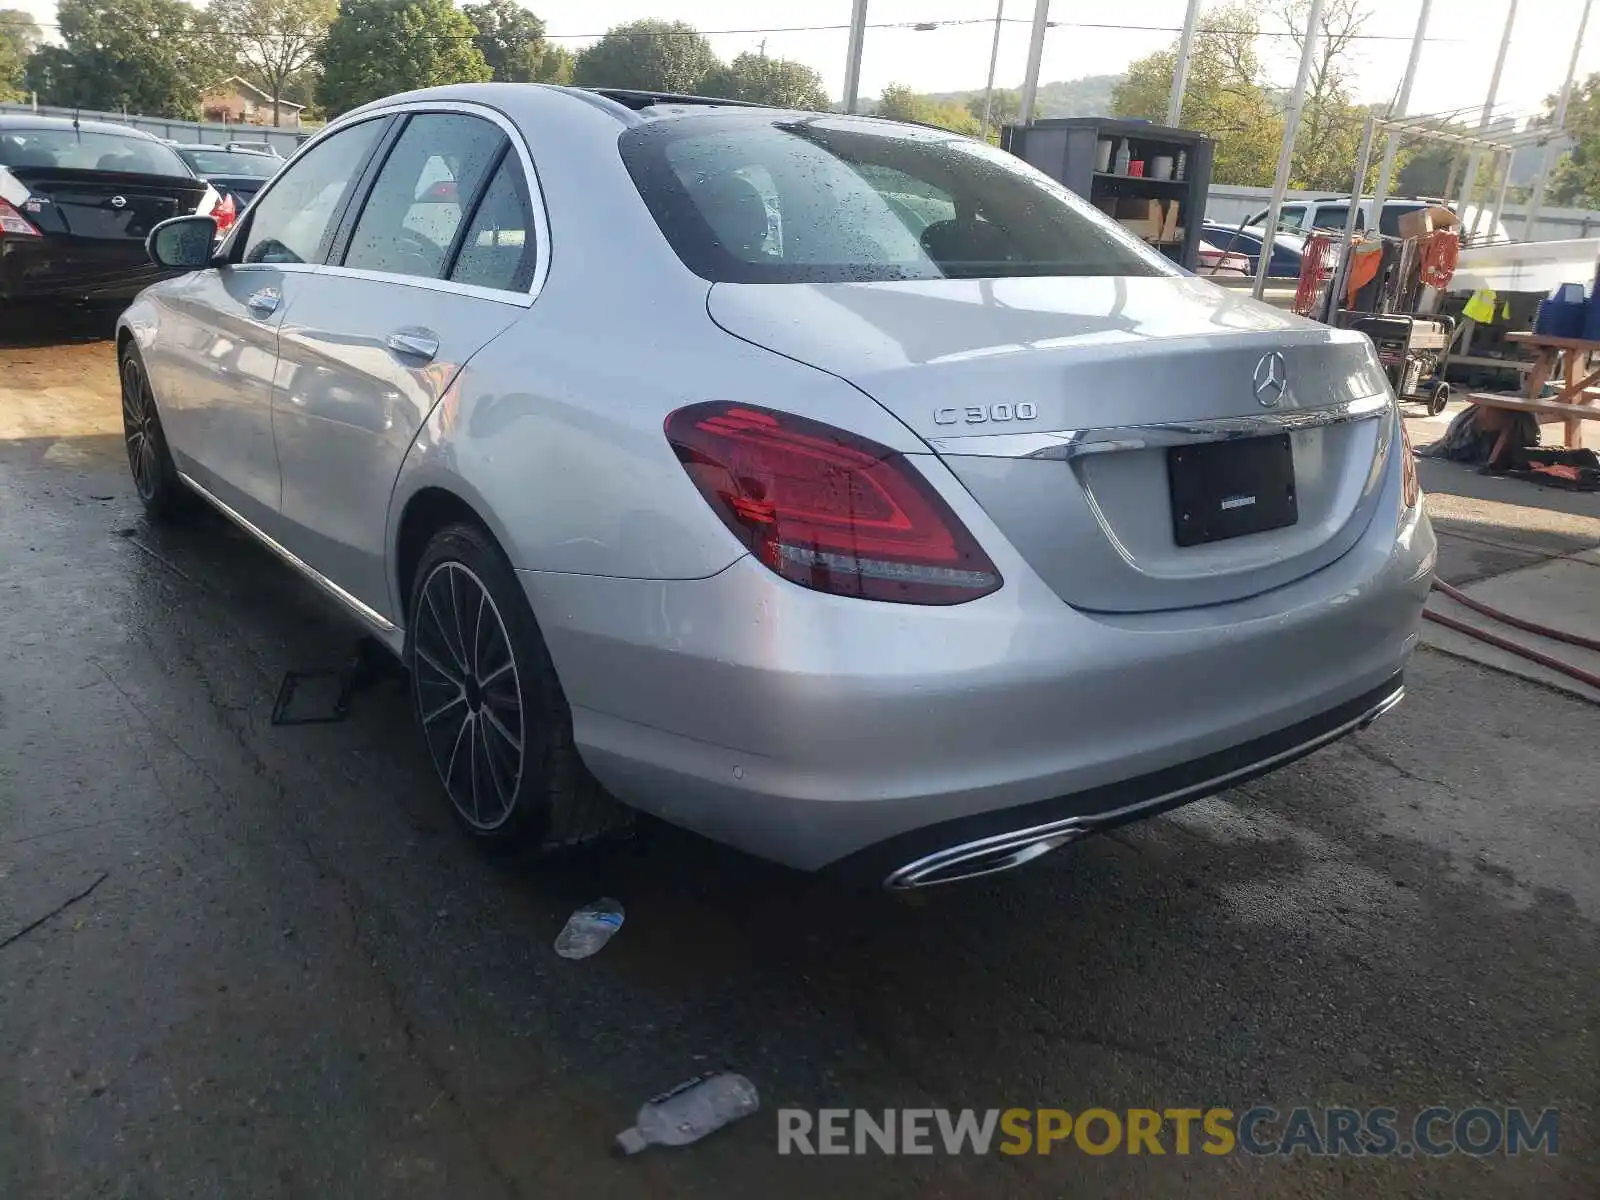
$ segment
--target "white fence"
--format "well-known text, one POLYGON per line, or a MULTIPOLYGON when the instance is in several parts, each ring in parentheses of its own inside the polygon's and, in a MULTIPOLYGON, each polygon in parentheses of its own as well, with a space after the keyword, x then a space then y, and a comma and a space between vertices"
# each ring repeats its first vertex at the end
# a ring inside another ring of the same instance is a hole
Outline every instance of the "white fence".
POLYGON ((267 141, 284 157, 291 155, 302 141, 310 136, 310 132, 251 125, 188 121, 138 115, 18 103, 0 103, 0 115, 37 115, 71 119, 75 116, 83 119, 125 124, 174 141, 218 144, 233 140, 267 141))
MULTIPOLYGON (((1584 238, 1600 235, 1600 211, 1564 208, 1541 207, 1532 236, 1525 236, 1523 228, 1526 206, 1508 204, 1502 212, 1501 223, 1513 240, 1550 241, 1584 238)), ((1236 225, 1245 218, 1267 208, 1271 189, 1228 185, 1214 185, 1209 189, 1205 219, 1227 225, 1236 225)), ((1337 194, 1328 190, 1312 191, 1291 189, 1287 194, 1288 199, 1315 199, 1337 194)))

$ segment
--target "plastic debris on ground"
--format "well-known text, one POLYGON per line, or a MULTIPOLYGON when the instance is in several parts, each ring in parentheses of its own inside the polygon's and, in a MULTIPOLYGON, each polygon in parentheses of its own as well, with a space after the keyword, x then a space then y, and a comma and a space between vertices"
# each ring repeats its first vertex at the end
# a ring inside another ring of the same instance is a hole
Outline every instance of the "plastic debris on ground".
POLYGON ((647 1101, 639 1110, 635 1125, 616 1135, 616 1146, 625 1154, 636 1154, 650 1145, 683 1146, 699 1140, 715 1130, 759 1111, 759 1097, 754 1084, 744 1076, 734 1073, 714 1073, 695 1077, 647 1101))
POLYGON ((623 905, 618 901, 607 896, 572 913, 556 940, 555 951, 561 957, 567 959, 584 959, 598 952, 621 927, 625 918, 623 905))

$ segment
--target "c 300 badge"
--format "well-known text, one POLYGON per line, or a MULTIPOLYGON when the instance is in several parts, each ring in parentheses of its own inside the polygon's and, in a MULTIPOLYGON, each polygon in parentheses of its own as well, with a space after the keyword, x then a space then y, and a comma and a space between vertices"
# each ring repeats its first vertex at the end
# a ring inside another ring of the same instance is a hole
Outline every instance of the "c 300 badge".
POLYGON ((1020 402, 1015 404, 1003 403, 984 405, 939 408, 934 411, 934 422, 939 425, 1002 423, 1037 419, 1036 405, 1030 402, 1020 402))

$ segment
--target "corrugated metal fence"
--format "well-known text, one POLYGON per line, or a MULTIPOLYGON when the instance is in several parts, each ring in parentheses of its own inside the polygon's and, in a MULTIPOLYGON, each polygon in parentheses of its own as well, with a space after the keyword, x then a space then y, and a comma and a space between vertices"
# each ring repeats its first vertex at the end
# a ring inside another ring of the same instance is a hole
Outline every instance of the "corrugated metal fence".
POLYGON ((284 157, 288 157, 314 131, 292 130, 263 126, 177 120, 139 115, 19 103, 0 103, 0 115, 32 115, 71 118, 75 115, 83 119, 126 124, 161 137, 183 142, 224 143, 231 140, 267 141, 284 157))

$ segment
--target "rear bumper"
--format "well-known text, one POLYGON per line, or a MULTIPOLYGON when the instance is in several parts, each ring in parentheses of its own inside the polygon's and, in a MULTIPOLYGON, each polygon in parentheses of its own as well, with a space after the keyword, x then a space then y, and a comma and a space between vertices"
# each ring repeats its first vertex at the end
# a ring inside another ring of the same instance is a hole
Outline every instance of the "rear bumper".
POLYGON ((0 300, 11 301, 38 298, 105 300, 129 300, 145 287, 174 274, 156 267, 147 256, 143 242, 83 239, 48 236, 40 238, 0 238, 0 300))
MULTIPOLYGON (((1221 763, 1259 763, 1261 747, 1305 745, 1391 693, 1414 646, 1435 557, 1433 533, 1420 510, 1376 520, 1361 541, 1337 562, 1297 582, 1239 602, 1180 611, 1112 616, 1072 610, 1011 554, 995 557, 1008 584, 989 598, 949 608, 915 608, 824 596, 790 585, 747 558, 708 580, 654 581, 520 572, 572 706, 576 740, 588 766, 611 791, 630 804, 743 849, 804 869, 819 869, 888 844, 871 862, 895 867, 958 841, 1070 816, 1126 819, 1148 801, 1153 811, 1206 793, 1197 789, 1169 798, 1163 772, 1188 768, 1204 783, 1221 763)), ((1386 490, 1386 512, 1398 511, 1397 479, 1386 490)))

